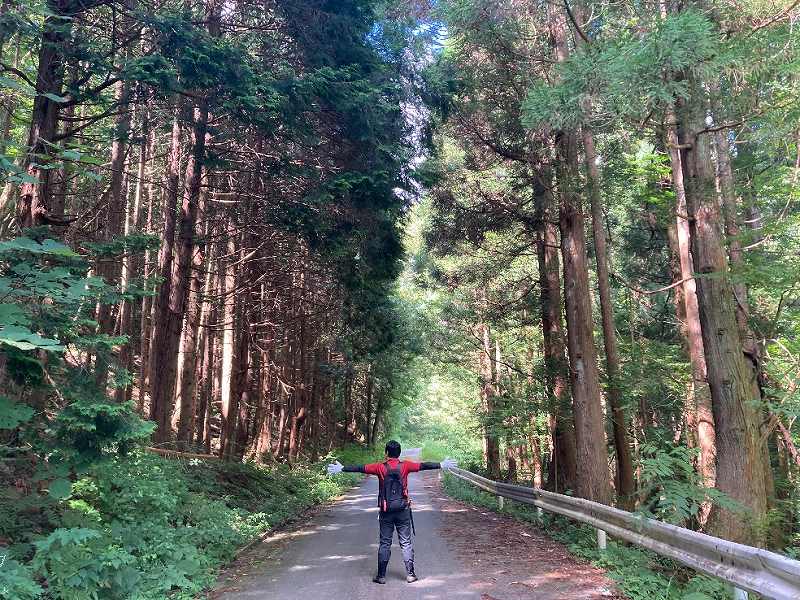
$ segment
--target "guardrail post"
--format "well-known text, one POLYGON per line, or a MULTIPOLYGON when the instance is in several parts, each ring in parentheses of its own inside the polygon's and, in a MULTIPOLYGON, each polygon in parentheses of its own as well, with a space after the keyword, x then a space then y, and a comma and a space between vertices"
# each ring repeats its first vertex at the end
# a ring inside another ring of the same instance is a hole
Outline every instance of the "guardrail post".
POLYGON ((602 551, 606 550, 607 546, 607 540, 606 531, 599 529, 597 529, 597 543, 598 549, 602 551))
POLYGON ((499 510, 502 511, 504 510, 505 500, 503 496, 498 496, 498 502, 499 510))
POLYGON ((734 588, 733 596, 733 600, 748 600, 749 595, 747 591, 738 588, 734 588))

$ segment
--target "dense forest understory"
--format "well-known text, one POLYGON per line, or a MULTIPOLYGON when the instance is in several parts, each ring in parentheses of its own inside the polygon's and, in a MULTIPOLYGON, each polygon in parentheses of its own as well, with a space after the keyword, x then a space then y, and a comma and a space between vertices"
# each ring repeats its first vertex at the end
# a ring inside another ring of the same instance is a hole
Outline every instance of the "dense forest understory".
POLYGON ((434 456, 451 455, 486 476, 580 496, 738 542, 800 556, 800 57, 800 4, 789 0, 592 1, 472 0, 1 0, 0 5, 0 598, 194 598, 242 545, 311 505, 331 499, 353 480, 327 480, 319 463, 329 457, 379 457, 381 441, 393 436, 434 456))

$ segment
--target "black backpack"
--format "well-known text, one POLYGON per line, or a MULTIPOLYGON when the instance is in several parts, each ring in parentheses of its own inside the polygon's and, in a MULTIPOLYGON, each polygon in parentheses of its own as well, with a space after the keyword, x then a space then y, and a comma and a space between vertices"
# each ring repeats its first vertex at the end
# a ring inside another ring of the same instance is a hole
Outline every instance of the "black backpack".
POLYGON ((405 495, 403 486, 402 475, 402 463, 398 463, 396 467, 391 467, 387 461, 384 465, 386 469, 386 474, 383 480, 379 495, 379 507, 382 512, 395 512, 405 510, 408 506, 408 500, 405 495))

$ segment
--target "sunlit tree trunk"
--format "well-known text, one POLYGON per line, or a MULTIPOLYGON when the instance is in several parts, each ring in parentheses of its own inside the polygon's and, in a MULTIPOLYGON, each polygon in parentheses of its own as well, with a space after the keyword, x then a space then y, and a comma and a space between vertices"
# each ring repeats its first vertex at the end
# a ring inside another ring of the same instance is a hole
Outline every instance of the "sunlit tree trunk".
MULTIPOLYGON (((698 470, 706 487, 714 487, 716 479, 716 437, 710 390, 708 386, 706 363, 700 320, 700 314, 697 295, 697 286, 690 248, 690 230, 683 175, 682 161, 676 127, 674 112, 670 109, 667 113, 667 145, 671 161, 673 190, 675 194, 675 233, 678 273, 682 282, 680 298, 682 302, 678 316, 682 323, 692 371, 691 409, 696 415, 691 421, 700 451, 698 470)), ((709 506, 705 506, 700 517, 701 523, 707 519, 709 506)))
MULTIPOLYGON (((578 496, 607 504, 611 504, 612 494, 608 470, 608 459, 596 351, 593 338, 593 323, 582 202, 578 191, 580 183, 577 138, 575 131, 561 131, 556 134, 556 147, 559 166, 557 176, 560 199, 559 220, 564 278, 564 293, 570 375, 576 436, 577 477, 576 492, 578 496)), ((549 24, 557 62, 565 62, 569 56, 566 17, 559 7, 551 6, 549 24)))
POLYGON ((220 383, 221 399, 221 411, 222 427, 220 441, 220 456, 229 456, 231 452, 231 446, 235 438, 236 424, 238 413, 238 399, 235 394, 234 365, 236 317, 236 273, 237 251, 235 239, 235 235, 230 233, 227 244, 227 260, 223 257, 219 258, 224 269, 223 310, 222 325, 223 329, 221 351, 221 379, 220 383))

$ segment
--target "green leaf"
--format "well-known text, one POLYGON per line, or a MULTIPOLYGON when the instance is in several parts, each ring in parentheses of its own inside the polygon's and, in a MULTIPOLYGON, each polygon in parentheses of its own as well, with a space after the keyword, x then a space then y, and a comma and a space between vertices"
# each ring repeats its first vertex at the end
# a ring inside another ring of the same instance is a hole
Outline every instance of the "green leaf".
POLYGON ((9 240, 0 242, 0 252, 15 251, 24 251, 36 254, 48 254, 60 256, 79 256, 67 246, 60 242, 50 239, 44 239, 41 243, 26 237, 19 237, 9 240))
POLYGON ((10 399, 0 396, 0 430, 16 428, 20 424, 28 421, 34 416, 34 410, 29 406, 11 401, 10 399))
POLYGON ((34 96, 33 88, 14 79, 9 78, 0 76, 0 87, 6 87, 14 89, 22 92, 29 96, 34 96))
POLYGON ((28 314, 19 304, 5 303, 0 303, 0 327, 4 327, 12 325, 28 326, 30 321, 28 314))
POLYGON ((40 95, 51 100, 51 101, 59 103, 63 103, 67 102, 68 98, 67 97, 59 96, 55 94, 49 93, 42 93, 40 95))
POLYGON ((69 497, 72 491, 72 483, 67 479, 56 479, 49 485, 48 492, 50 496, 56 499, 63 499, 69 497))
POLYGON ((36 333, 31 331, 25 327, 17 325, 9 325, 0 329, 0 343, 6 344, 24 350, 44 349, 50 351, 59 351, 64 349, 57 340, 45 338, 36 333))

